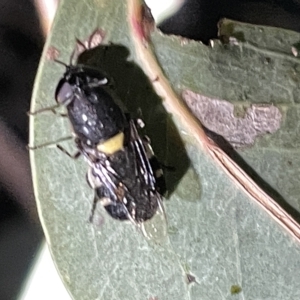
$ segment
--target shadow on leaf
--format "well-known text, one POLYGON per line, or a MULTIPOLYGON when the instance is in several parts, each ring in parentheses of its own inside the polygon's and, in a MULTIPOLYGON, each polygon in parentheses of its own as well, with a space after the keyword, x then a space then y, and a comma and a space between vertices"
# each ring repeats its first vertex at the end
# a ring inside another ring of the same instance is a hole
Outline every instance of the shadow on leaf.
POLYGON ((114 91, 124 104, 126 108, 133 118, 140 117, 145 123, 144 134, 150 137, 153 149, 159 161, 164 165, 175 168, 171 171, 166 168, 165 173, 167 184, 168 195, 172 194, 179 182, 190 166, 190 162, 179 134, 171 118, 162 105, 162 100, 154 91, 147 76, 143 72, 134 62, 128 61, 129 53, 128 49, 121 45, 102 45, 86 51, 81 54, 78 59, 78 63, 93 66, 105 70, 110 77, 109 79, 112 83, 114 91))

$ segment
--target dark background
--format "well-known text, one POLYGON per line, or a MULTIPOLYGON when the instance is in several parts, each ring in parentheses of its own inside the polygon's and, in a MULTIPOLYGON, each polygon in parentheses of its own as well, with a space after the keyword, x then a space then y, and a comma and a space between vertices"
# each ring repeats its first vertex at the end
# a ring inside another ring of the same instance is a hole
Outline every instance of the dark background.
POLYGON ((161 24, 160 28, 166 33, 172 33, 207 43, 209 39, 211 39, 217 36, 217 24, 220 19, 225 17, 239 21, 255 24, 274 26, 300 31, 300 0, 262 0, 258 1, 252 0, 186 0, 185 3, 178 13, 161 24))
MULTIPOLYGON (((20 290, 21 285, 28 271, 42 237, 42 233, 38 220, 33 196, 28 155, 26 148, 28 141, 28 118, 26 114, 29 110, 31 93, 36 72, 44 41, 37 14, 32 0, 0 0, 0 300, 6 300, 15 299, 20 290)), ((177 34, 207 43, 209 39, 217 37, 217 22, 224 17, 255 24, 270 25, 300 31, 300 0, 271 0, 259 1, 237 0, 187 0, 179 12, 168 20, 162 23, 160 27, 164 32, 177 34)))
POLYGON ((26 148, 28 141, 28 118, 26 113, 29 109, 32 88, 44 41, 36 11, 32 0, 0 0, 0 300, 16 299, 20 289, 42 237, 42 233, 39 224, 33 198, 28 152, 26 148))

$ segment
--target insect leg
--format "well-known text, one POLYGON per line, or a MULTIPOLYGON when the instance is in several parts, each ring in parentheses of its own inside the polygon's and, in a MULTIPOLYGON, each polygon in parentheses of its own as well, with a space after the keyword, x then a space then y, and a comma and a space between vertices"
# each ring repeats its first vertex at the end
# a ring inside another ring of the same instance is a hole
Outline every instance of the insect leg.
POLYGON ((67 155, 71 158, 73 159, 77 159, 81 154, 81 153, 82 152, 78 151, 74 154, 70 154, 66 149, 61 146, 61 145, 58 144, 56 145, 58 149, 62 151, 63 153, 67 155))
POLYGON ((36 111, 32 112, 29 111, 29 112, 26 113, 30 116, 33 116, 43 112, 50 111, 54 113, 55 114, 56 114, 56 110, 59 106, 60 107, 61 104, 58 104, 44 108, 42 108, 36 111))
POLYGON ((92 223, 93 223, 94 212, 95 212, 97 201, 98 203, 98 198, 95 192, 92 208, 90 213, 89 222, 92 223))
POLYGON ((58 140, 49 142, 35 146, 33 146, 27 145, 27 149, 30 150, 34 150, 50 146, 55 146, 53 145, 57 146, 58 143, 61 142, 75 138, 72 136, 66 136, 68 137, 64 137, 59 139, 58 140))
POLYGON ((176 168, 172 166, 166 165, 160 162, 159 161, 160 166, 165 170, 171 172, 175 172, 176 170, 176 168))

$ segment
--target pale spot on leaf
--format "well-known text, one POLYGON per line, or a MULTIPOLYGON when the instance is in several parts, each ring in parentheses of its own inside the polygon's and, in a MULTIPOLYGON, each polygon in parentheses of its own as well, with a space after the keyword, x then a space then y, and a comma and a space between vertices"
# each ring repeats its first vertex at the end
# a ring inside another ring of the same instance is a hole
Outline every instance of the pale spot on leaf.
POLYGON ((256 137, 276 132, 280 127, 282 116, 281 112, 276 106, 270 105, 252 105, 246 109, 244 116, 240 117, 235 116, 234 111, 234 105, 227 101, 210 98, 187 90, 182 93, 183 98, 190 109, 206 128, 222 136, 235 148, 245 147, 254 144, 256 137))

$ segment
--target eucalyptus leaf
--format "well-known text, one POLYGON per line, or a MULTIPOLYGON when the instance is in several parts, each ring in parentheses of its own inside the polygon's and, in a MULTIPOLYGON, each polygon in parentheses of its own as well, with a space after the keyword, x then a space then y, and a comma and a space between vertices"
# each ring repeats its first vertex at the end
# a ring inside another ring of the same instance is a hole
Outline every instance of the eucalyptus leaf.
MULTIPOLYGON (((138 57, 129 23, 127 2, 114 0, 68 0, 61 3, 50 35, 45 46, 36 80, 31 111, 55 105, 54 92, 65 67, 46 58, 48 49, 57 49, 59 60, 68 63, 75 44, 75 39, 84 40, 97 28, 105 33, 103 44, 79 56, 79 62, 104 69, 112 78, 116 94, 134 116, 140 111, 158 158, 166 164, 176 168, 175 172, 166 172, 169 195, 164 203, 169 232, 164 240, 148 240, 129 223, 116 221, 109 217, 99 204, 96 210, 97 222, 90 223, 89 218, 93 201, 93 192, 85 181, 87 165, 83 159, 73 160, 57 149, 55 142, 71 133, 68 120, 50 112, 45 112, 31 117, 31 146, 53 142, 53 146, 43 147, 30 152, 35 193, 41 220, 52 255, 63 282, 74 299, 181 299, 300 299, 299 279, 300 273, 300 245, 226 174, 197 142, 191 129, 183 126, 179 117, 168 113, 150 85, 156 78, 147 78, 142 70, 143 65, 138 57)), ((166 36, 155 29, 152 35, 153 50, 165 74, 178 95, 187 90, 209 97, 227 101, 242 109, 254 104, 275 105, 280 111, 283 118, 276 133, 259 135, 252 146, 229 153, 267 192, 298 220, 300 207, 298 142, 299 62, 290 49, 300 41, 300 34, 279 29, 243 24, 227 20, 220 24, 220 31, 225 41, 214 41, 213 47, 173 36, 166 36)), ((60 143, 71 152, 77 151, 72 140, 60 143)))

